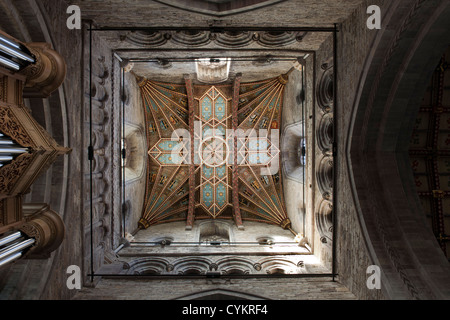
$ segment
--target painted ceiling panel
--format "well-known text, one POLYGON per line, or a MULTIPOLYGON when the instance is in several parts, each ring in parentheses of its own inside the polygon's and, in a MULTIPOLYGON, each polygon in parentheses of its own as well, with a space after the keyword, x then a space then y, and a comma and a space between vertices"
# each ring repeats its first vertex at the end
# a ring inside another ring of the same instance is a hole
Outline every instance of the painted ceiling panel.
POLYGON ((149 159, 145 203, 140 226, 146 228, 155 224, 187 219, 191 207, 194 211, 194 219, 236 218, 237 213, 245 220, 265 222, 290 228, 284 204, 282 184, 278 171, 280 166, 278 161, 279 151, 277 145, 279 138, 278 125, 281 121, 282 99, 285 85, 288 79, 287 74, 277 77, 253 83, 240 83, 239 95, 234 102, 232 95, 234 85, 206 86, 194 86, 165 83, 138 78, 142 96, 146 122, 149 159), (238 114, 234 127, 237 131, 233 131, 233 117, 238 114), (233 171, 236 166, 237 178, 233 179, 233 171), (238 163, 234 163, 236 145, 238 163), (192 151, 194 155, 194 163, 190 163, 192 151))

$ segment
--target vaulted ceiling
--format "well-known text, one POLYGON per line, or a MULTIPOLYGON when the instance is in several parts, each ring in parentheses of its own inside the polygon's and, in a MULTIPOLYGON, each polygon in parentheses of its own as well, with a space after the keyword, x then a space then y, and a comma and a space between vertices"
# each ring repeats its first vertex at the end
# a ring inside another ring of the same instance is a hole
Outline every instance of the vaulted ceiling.
POLYGON ((154 81, 139 77, 139 85, 141 89, 147 135, 148 155, 148 170, 145 203, 140 225, 145 228, 158 223, 183 220, 191 228, 195 219, 208 219, 223 218, 234 219, 239 228, 243 228, 242 220, 258 221, 279 225, 290 230, 290 222, 287 216, 283 196, 279 143, 284 88, 288 80, 288 74, 250 83, 241 83, 238 76, 232 84, 217 84, 213 85, 193 84, 191 79, 185 78, 185 84, 178 84, 154 81))

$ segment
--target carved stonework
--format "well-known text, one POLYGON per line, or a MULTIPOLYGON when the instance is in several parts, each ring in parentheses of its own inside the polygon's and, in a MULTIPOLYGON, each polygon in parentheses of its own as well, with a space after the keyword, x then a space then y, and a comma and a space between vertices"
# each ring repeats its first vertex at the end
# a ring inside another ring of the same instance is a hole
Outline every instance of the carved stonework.
POLYGON ((320 241, 325 245, 330 245, 332 241, 333 224, 332 223, 333 207, 331 202, 327 200, 323 200, 319 205, 318 211, 316 215, 316 219, 317 229, 320 235, 320 241))
POLYGON ((297 41, 301 42, 307 32, 299 32, 295 33, 289 32, 263 32, 259 34, 258 43, 264 46, 271 47, 275 47, 284 46, 293 43, 297 41))
POLYGON ((29 152, 23 154, 17 157, 10 163, 0 168, 0 199, 6 196, 13 196, 26 194, 30 185, 34 182, 39 175, 48 169, 60 154, 68 153, 70 149, 59 146, 53 138, 32 118, 27 109, 11 105, 5 104, 0 102, 0 132, 8 136, 22 147, 29 148, 29 152))
POLYGON ((258 45, 262 47, 273 47, 277 48, 292 45, 302 41, 308 32, 261 32, 239 31, 230 31, 218 32, 194 30, 188 30, 186 31, 132 31, 119 37, 121 41, 126 41, 133 45, 140 47, 154 47, 169 46, 174 44, 184 46, 189 48, 196 47, 204 47, 213 44, 216 46, 226 48, 239 48, 254 45, 258 45))
POLYGON ((37 225, 28 223, 19 228, 21 232, 22 232, 30 238, 35 238, 37 244, 42 242, 41 235, 43 234, 43 230, 37 225))
POLYGON ((331 199, 332 195, 333 181, 333 158, 330 156, 324 156, 320 161, 318 167, 316 171, 317 184, 320 191, 324 199, 331 199))
POLYGON ((159 46, 164 44, 171 38, 170 34, 165 34, 158 32, 136 31, 134 31, 123 37, 128 40, 130 43, 142 46, 159 46))
POLYGON ((194 47, 201 46, 208 44, 211 40, 211 37, 205 32, 198 31, 191 32, 193 31, 182 31, 178 32, 175 32, 172 37, 172 40, 177 43, 194 47))
POLYGON ((226 81, 228 79, 230 67, 230 59, 218 59, 218 61, 206 59, 200 59, 196 61, 197 80, 204 83, 218 83, 226 81))
POLYGON ((25 153, 20 155, 11 163, 0 168, 0 194, 7 195, 11 194, 15 187, 17 182, 25 172, 32 162, 34 155, 29 153, 25 153))
POLYGON ((330 155, 332 150, 333 138, 333 113, 327 113, 323 115, 320 121, 319 126, 317 130, 317 144, 320 150, 325 154, 330 155))
POLYGON ((324 63, 322 66, 322 70, 324 70, 320 78, 317 90, 317 99, 318 105, 323 112, 327 113, 333 111, 334 99, 334 81, 333 66, 328 63, 324 63))
POLYGON ((247 31, 245 32, 237 31, 239 32, 225 32, 221 34, 218 34, 216 41, 216 43, 221 45, 225 47, 243 47, 248 45, 253 41, 254 41, 252 33, 247 31))

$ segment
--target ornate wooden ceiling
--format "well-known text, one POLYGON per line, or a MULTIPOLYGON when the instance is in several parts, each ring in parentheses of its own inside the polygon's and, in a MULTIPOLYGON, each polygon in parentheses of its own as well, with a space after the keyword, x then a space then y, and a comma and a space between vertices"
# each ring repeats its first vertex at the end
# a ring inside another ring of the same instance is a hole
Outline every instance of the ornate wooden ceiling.
POLYGON ((424 210, 431 223, 432 229, 441 248, 449 259, 450 255, 449 237, 450 209, 450 98, 448 90, 450 84, 449 59, 450 49, 442 58, 434 73, 429 87, 423 100, 419 111, 411 141, 409 152, 413 170, 416 187, 424 210))
POLYGON ((208 219, 223 218, 234 219, 238 228, 243 229, 243 220, 249 220, 276 224, 295 233, 292 229, 285 208, 280 170, 279 132, 283 102, 283 92, 288 80, 288 74, 253 83, 241 83, 239 74, 232 84, 210 85, 194 85, 191 79, 186 78, 184 84, 172 84, 138 78, 146 117, 146 123, 148 154, 147 181, 144 207, 139 226, 144 228, 161 223, 184 220, 188 229, 192 228, 195 219, 208 219))

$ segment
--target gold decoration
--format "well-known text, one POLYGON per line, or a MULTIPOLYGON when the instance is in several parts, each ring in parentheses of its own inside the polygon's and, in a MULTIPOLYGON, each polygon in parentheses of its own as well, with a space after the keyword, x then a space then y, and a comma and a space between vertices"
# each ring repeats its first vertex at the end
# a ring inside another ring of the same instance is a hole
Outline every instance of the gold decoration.
POLYGON ((287 218, 283 219, 280 223, 280 225, 283 229, 287 229, 290 228, 291 224, 291 222, 289 218, 287 218))
POLYGON ((433 196, 435 198, 441 199, 444 198, 445 192, 442 190, 432 190, 433 196))

